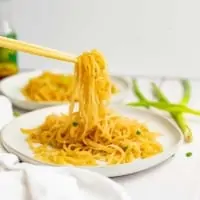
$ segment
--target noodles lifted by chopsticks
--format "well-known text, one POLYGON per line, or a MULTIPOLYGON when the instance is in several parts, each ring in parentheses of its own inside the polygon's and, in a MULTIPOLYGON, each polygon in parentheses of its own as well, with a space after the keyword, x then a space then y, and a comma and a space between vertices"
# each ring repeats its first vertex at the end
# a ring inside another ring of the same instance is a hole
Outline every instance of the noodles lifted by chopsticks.
POLYGON ((109 164, 127 163, 132 161, 137 158, 145 158, 156 154, 163 151, 162 145, 156 141, 158 134, 152 132, 144 125, 132 119, 115 114, 115 113, 107 108, 107 105, 104 100, 109 100, 111 96, 111 82, 107 70, 107 65, 102 55, 98 51, 94 50, 90 52, 86 52, 79 56, 75 65, 75 80, 73 86, 73 94, 72 101, 70 104, 68 115, 53 115, 48 116, 43 124, 33 129, 22 129, 22 131, 28 135, 27 141, 34 152, 37 159, 50 163, 59 164, 88 165, 97 165, 100 160, 109 164), (75 106, 75 100, 77 96, 79 100, 77 108, 75 106))

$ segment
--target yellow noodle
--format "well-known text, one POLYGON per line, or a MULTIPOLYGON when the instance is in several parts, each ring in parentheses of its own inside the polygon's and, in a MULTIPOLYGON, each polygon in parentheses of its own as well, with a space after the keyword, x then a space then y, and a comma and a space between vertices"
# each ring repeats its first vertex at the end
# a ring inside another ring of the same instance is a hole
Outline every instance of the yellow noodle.
MULTIPOLYGON (((72 75, 68 75, 58 74, 46 71, 47 72, 44 72, 39 76, 33 78, 29 80, 27 84, 21 89, 22 94, 28 99, 33 101, 42 102, 56 101, 63 102, 67 101, 68 102, 72 100, 72 98, 74 91, 73 92, 74 86, 73 88, 74 80, 74 76, 72 75)), ((111 90, 113 95, 114 94, 118 92, 118 91, 117 87, 113 84, 111 90)), ((105 93, 106 93, 105 89, 103 90, 101 95, 106 97, 105 93)), ((78 96, 76 96, 75 99, 78 100, 78 96)))
POLYGON ((163 151, 162 145, 157 140, 158 134, 150 131, 146 125, 140 123, 136 120, 121 116, 117 114, 113 111, 109 110, 107 105, 112 93, 112 85, 107 70, 107 65, 102 55, 98 51, 94 50, 93 51, 84 53, 77 58, 77 62, 75 65, 74 83, 71 90, 74 91, 69 108, 68 115, 63 114, 61 115, 49 115, 41 125, 31 130, 22 129, 22 132, 27 134, 27 140, 37 159, 41 160, 48 163, 60 164, 85 165, 98 165, 100 161, 110 164, 118 164, 131 162, 138 158, 144 158, 152 156, 163 151), (78 100, 78 110, 75 106, 76 97, 78 100))

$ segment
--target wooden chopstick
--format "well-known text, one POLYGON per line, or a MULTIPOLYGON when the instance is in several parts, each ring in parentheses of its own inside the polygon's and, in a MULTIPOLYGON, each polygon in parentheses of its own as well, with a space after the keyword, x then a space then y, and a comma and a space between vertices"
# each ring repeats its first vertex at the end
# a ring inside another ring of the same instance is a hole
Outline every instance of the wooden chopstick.
POLYGON ((41 56, 58 60, 70 62, 75 63, 76 61, 76 56, 74 56, 67 54, 67 53, 52 49, 44 47, 37 45, 32 44, 17 40, 11 39, 4 37, 0 36, 0 47, 23 52, 28 53, 34 55, 41 56))

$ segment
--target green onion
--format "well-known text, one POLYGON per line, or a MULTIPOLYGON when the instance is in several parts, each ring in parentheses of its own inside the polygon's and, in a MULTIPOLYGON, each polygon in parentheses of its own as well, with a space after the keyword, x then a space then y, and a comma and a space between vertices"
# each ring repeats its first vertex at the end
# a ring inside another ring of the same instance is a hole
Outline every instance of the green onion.
POLYGON ((140 101, 148 102, 148 99, 144 96, 140 90, 136 80, 133 80, 132 85, 133 83, 133 90, 137 97, 138 97, 140 101))
POLYGON ((140 129, 139 131, 138 129, 136 132, 137 135, 140 135, 141 133, 140 129))
POLYGON ((15 111, 13 111, 13 115, 16 117, 19 117, 21 114, 19 112, 15 111))
POLYGON ((184 155, 186 155, 186 157, 191 157, 192 156, 192 152, 188 152, 184 155))
MULTIPOLYGON (((191 142, 192 140, 192 134, 191 130, 188 126, 185 119, 184 118, 182 114, 184 112, 185 112, 190 108, 184 109, 183 109, 179 112, 173 112, 173 110, 170 111, 170 113, 172 117, 175 121, 181 130, 184 136, 185 141, 187 142, 191 142)), ((162 102, 166 103, 170 105, 170 101, 167 98, 162 92, 158 86, 154 83, 152 83, 152 87, 154 96, 161 102, 162 102)), ((182 82, 184 90, 184 92, 183 96, 181 100, 181 104, 185 104, 189 102, 190 96, 190 91, 189 82, 185 80, 183 81, 182 82)))
POLYGON ((183 116, 183 113, 186 113, 200 116, 200 110, 196 110, 189 107, 185 105, 189 102, 191 93, 191 89, 190 84, 188 80, 180 80, 184 90, 183 95, 183 96, 179 104, 175 104, 170 102, 160 89, 155 83, 152 83, 152 91, 157 100, 156 102, 148 100, 142 93, 140 90, 136 80, 133 80, 133 92, 137 97, 139 101, 138 102, 134 102, 128 103, 129 106, 140 107, 144 107, 148 108, 152 107, 168 112, 172 117, 175 121, 183 133, 186 142, 191 142, 192 140, 192 134, 191 130, 188 126, 183 116))
POLYGON ((78 122, 74 122, 71 124, 75 127, 78 126, 78 122))
POLYGON ((123 149, 125 152, 128 148, 128 146, 124 146, 126 147, 123 147, 123 149))
POLYGON ((188 80, 182 80, 181 82, 184 90, 184 94, 182 99, 180 103, 184 105, 188 104, 190 99, 191 93, 191 88, 190 84, 188 80))
POLYGON ((178 104, 169 103, 163 102, 157 102, 150 101, 146 102, 132 102, 127 104, 127 105, 137 107, 152 107, 163 110, 169 112, 174 112, 179 113, 177 112, 182 112, 194 115, 200 116, 200 110, 196 110, 188 107, 184 105, 178 104))

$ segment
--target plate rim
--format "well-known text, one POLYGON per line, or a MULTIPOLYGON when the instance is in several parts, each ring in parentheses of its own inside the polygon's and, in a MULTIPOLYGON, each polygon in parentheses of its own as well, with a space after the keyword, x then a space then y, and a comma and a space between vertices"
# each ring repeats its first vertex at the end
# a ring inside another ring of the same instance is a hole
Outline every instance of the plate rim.
MULTIPOLYGON (((155 112, 157 111, 143 109, 139 108, 131 107, 127 105, 119 104, 111 104, 115 106, 125 107, 132 110, 137 110, 137 111, 150 114, 162 119, 163 120, 169 124, 176 132, 178 137, 177 141, 171 148, 156 155, 151 157, 147 158, 144 159, 146 161, 151 159, 155 159, 160 156, 161 157, 163 156, 161 155, 169 154, 166 158, 149 167, 145 167, 144 169, 136 171, 136 172, 129 173, 125 173, 126 175, 149 169, 163 162, 169 158, 174 154, 176 153, 179 148, 183 143, 184 139, 180 129, 171 120, 165 116, 161 115, 162 114, 155 112)), ((14 121, 20 118, 21 117, 26 117, 26 116, 31 114, 32 113, 39 113, 42 109, 42 111, 54 109, 58 108, 63 108, 63 109, 67 107, 67 105, 58 105, 60 106, 56 106, 44 108, 36 110, 26 113, 19 117, 14 119, 8 124, 3 127, 1 131, 0 138, 3 146, 5 146, 11 150, 20 157, 26 158, 24 159, 26 163, 27 159, 29 161, 28 162, 40 165, 44 165, 58 167, 67 167, 72 165, 64 165, 64 166, 53 164, 43 163, 43 162, 33 158, 26 155, 25 155, 12 147, 4 141, 4 136, 5 132, 4 131, 6 128, 8 126, 14 121)), ((138 161, 143 159, 137 159, 135 161, 128 163, 113 165, 108 165, 102 166, 103 165, 94 166, 74 166, 83 169, 88 169, 92 171, 99 170, 105 170, 109 168, 111 169, 114 167, 125 167, 129 166, 138 161)), ((108 176, 111 177, 117 177, 115 176, 108 176)))

